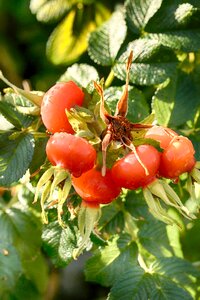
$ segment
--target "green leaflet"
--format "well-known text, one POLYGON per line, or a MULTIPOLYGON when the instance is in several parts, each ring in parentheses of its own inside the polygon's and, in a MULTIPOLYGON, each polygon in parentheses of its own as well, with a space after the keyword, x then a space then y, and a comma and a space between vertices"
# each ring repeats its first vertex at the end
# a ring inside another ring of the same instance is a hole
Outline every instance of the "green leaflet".
POLYGON ((26 281, 31 281, 32 288, 38 296, 44 292, 47 284, 47 267, 44 259, 40 252, 41 242, 40 233, 41 235, 41 226, 40 221, 28 207, 23 206, 18 203, 17 205, 0 210, 0 223, 1 239, 0 239, 2 250, 0 257, 0 269, 2 282, 1 283, 1 287, 7 285, 4 295, 4 288, 0 290, 0 295, 7 296, 8 300, 15 291, 17 298, 17 287, 21 277, 24 277, 24 288, 26 288, 26 281), (6 281, 5 280, 2 276, 8 277, 6 281), (38 276, 38 269, 39 271, 40 276, 38 276))
POLYGON ((128 0, 125 3, 127 21, 130 28, 133 32, 137 34, 141 32, 140 31, 144 30, 149 21, 159 9, 163 1, 161 0, 138 0, 134 1, 128 0))
POLYGON ((93 66, 86 64, 73 64, 71 67, 67 68, 66 72, 60 77, 59 81, 67 81, 71 80, 75 82, 80 86, 86 88, 92 80, 93 81, 97 81, 99 78, 97 71, 93 66))
POLYGON ((113 284, 120 274, 123 274, 126 270, 126 269, 131 267, 135 265, 137 260, 137 247, 135 243, 136 242, 132 242, 130 236, 126 234, 119 236, 114 236, 111 242, 109 242, 107 246, 101 250, 97 250, 94 254, 94 256, 87 261, 86 268, 86 279, 92 281, 97 282, 105 286, 109 286, 113 284))
POLYGON ((44 245, 44 250, 45 250, 52 261, 57 267, 62 267, 68 265, 73 259, 73 255, 72 255, 74 250, 77 246, 77 240, 79 236, 75 222, 70 221, 65 218, 65 223, 66 227, 61 227, 57 220, 56 221, 52 221, 47 225, 44 226, 42 237, 44 245))
MULTIPOLYGON (((149 108, 143 93, 139 90, 137 88, 129 86, 128 103, 128 112, 127 117, 131 122, 135 122, 135 123, 142 120, 143 119, 148 116, 149 112, 149 108)), ((112 113, 113 114, 114 114, 116 105, 118 100, 120 99, 123 89, 123 87, 111 87, 105 90, 105 97, 106 103, 110 109, 112 113)))
POLYGON ((32 134, 27 133, 25 134, 17 132, 15 137, 14 135, 12 139, 12 137, 10 132, 0 134, 0 186, 8 186, 18 181, 26 172, 28 168, 33 156, 35 143, 32 134))
POLYGON ((66 11, 70 9, 74 2, 75 3, 78 1, 71 0, 67 1, 59 0, 31 0, 30 3, 30 9, 33 14, 36 14, 37 20, 43 22, 47 22, 56 20, 61 18, 66 12, 66 11))
POLYGON ((166 82, 158 88, 153 99, 152 103, 152 107, 155 113, 156 118, 161 125, 174 127, 179 126, 183 124, 189 120, 193 120, 196 114, 200 101, 199 86, 195 78, 195 73, 189 75, 182 72, 178 72, 176 76, 171 79, 170 81, 166 82))
POLYGON ((120 10, 113 13, 110 19, 95 31, 91 33, 89 39, 88 52, 91 58, 97 63, 104 66, 112 66, 118 53, 121 46, 126 36, 127 27, 125 22, 123 13, 120 10), (116 31, 116 27, 120 27, 120 31, 116 31))

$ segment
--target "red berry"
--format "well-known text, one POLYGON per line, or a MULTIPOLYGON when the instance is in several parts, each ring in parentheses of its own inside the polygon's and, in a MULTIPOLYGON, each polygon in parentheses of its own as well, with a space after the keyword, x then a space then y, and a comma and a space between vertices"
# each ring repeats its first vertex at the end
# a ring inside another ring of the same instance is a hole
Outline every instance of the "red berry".
POLYGON ((169 144, 174 137, 178 136, 178 134, 174 131, 172 129, 160 126, 153 126, 153 127, 149 129, 146 133, 145 138, 150 138, 155 140, 159 142, 160 142, 160 146, 162 149, 166 149, 169 144))
POLYGON ((111 169, 113 178, 118 185, 118 186, 133 190, 141 187, 145 187, 155 179, 159 167, 160 161, 160 154, 153 146, 149 145, 141 145, 136 148, 137 154, 148 172, 146 175, 145 169, 138 160, 135 154, 131 152, 116 162, 111 169))
POLYGON ((68 110, 76 105, 81 106, 83 102, 84 97, 84 93, 82 91, 73 81, 62 83, 57 83, 46 92, 43 98, 41 109, 41 114, 42 120, 44 124, 48 131, 52 133, 59 132, 63 132, 74 133, 74 132, 67 118, 65 110, 68 110))
POLYGON ((107 204, 113 201, 120 194, 121 188, 117 187, 113 180, 111 173, 111 171, 107 169, 106 174, 105 176, 102 176, 101 171, 97 170, 94 168, 83 174, 78 178, 72 177, 72 183, 77 193, 82 199, 88 203, 91 202, 102 204, 107 204))
POLYGON ((180 175, 185 172, 190 172, 193 168, 196 162, 194 157, 195 151, 191 141, 187 138, 182 136, 179 136, 174 139, 164 151, 161 156, 161 161, 159 171, 160 175, 166 178, 170 178, 172 179, 176 178, 180 175))
POLYGON ((90 143, 83 138, 66 133, 55 133, 48 141, 46 147, 46 153, 49 160, 53 165, 59 166, 67 170, 75 176, 79 176, 83 173, 94 167, 96 160, 96 151, 90 143))

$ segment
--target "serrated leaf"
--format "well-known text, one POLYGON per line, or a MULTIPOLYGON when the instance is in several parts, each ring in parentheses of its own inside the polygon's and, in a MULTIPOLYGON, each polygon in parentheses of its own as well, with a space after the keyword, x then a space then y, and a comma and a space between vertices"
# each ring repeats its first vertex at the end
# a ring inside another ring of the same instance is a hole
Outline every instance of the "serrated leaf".
POLYGON ((191 73, 190 75, 180 72, 171 80, 160 86, 156 92, 152 102, 152 107, 155 113, 156 118, 161 125, 174 127, 184 124, 189 120, 193 120, 200 103, 199 88, 194 79, 191 73))
POLYGON ((149 21, 159 9, 162 3, 162 0, 138 0, 134 1, 130 0, 127 0, 125 4, 127 20, 131 30, 135 33, 140 33, 140 31, 144 30, 149 21))
MULTIPOLYGON (((158 84, 164 82, 167 78, 171 77, 175 73, 177 64, 176 62, 163 62, 159 63, 155 62, 141 63, 135 63, 133 62, 131 66, 130 73, 130 82, 135 84, 142 85, 153 85, 158 84)), ((117 61, 113 69, 115 76, 120 79, 124 81, 125 81, 126 75, 126 62, 125 64, 128 54, 128 50, 126 50, 117 61)))
POLYGON ((157 44, 163 45, 165 47, 172 48, 170 49, 186 52, 194 52, 199 50, 200 48, 200 32, 197 28, 197 30, 186 30, 170 32, 154 34, 149 34, 148 37, 154 41, 155 44, 157 39, 157 44))
POLYGON ((97 81, 99 78, 97 71, 93 66, 86 64, 73 64, 72 66, 68 68, 66 72, 60 77, 59 81, 67 81, 71 80, 77 83, 79 86, 84 87, 86 88, 88 84, 92 81, 97 81))
POLYGON ((177 281, 180 285, 184 286, 190 286, 194 288, 195 282, 196 281, 195 277, 199 278, 200 274, 200 272, 189 262, 183 259, 175 257, 161 257, 156 260, 152 267, 154 271, 158 273, 173 279, 177 281))
POLYGON ((32 174, 40 168, 44 163, 46 159, 46 153, 45 148, 46 150, 46 145, 48 138, 41 138, 43 139, 39 139, 35 140, 35 144, 34 151, 33 155, 32 160, 29 166, 30 174, 32 174))
POLYGON ((47 55, 52 62, 57 65, 60 64, 69 64, 73 62, 78 59, 81 54, 86 50, 87 46, 87 36, 89 32, 95 29, 95 24, 93 20, 84 12, 84 18, 81 25, 79 24, 77 33, 74 30, 76 19, 76 9, 72 9, 68 14, 64 20, 56 27, 51 35, 47 43, 47 55))
POLYGON ((78 1, 69 0, 71 1, 55 0, 31 0, 30 3, 30 9, 33 14, 36 14, 37 20, 43 22, 47 22, 56 20, 62 17, 66 12, 66 11, 70 9, 74 2, 75 3, 78 1))
POLYGON ((147 26, 146 30, 149 32, 159 32, 174 29, 184 28, 187 24, 187 23, 191 21, 193 16, 196 11, 197 8, 195 4, 191 3, 185 3, 184 4, 182 0, 175 0, 168 2, 163 1, 163 3, 160 9, 150 21, 147 26))
POLYGON ((128 191, 127 195, 126 196, 125 206, 126 210, 130 213, 132 217, 136 219, 141 220, 152 218, 149 212, 142 192, 140 191, 128 191))
POLYGON ((101 231, 106 233, 106 235, 109 234, 114 234, 117 232, 122 232, 122 231, 124 227, 124 218, 123 213, 113 202, 112 205, 102 207, 102 214, 100 219, 98 225, 101 231))
POLYGON ((44 245, 44 250, 45 250, 52 261, 57 267, 62 267, 67 265, 72 261, 73 257, 73 252, 77 247, 77 240, 78 238, 77 227, 72 224, 68 223, 66 227, 67 228, 62 228, 58 222, 59 221, 54 221, 52 222, 51 222, 47 225, 45 225, 42 236, 43 241, 44 245))
POLYGON ((179 300, 183 299, 186 300, 191 300, 194 298, 186 290, 175 283, 172 279, 154 272, 152 274, 144 271, 142 268, 136 266, 128 270, 121 276, 119 278, 114 284, 109 295, 108 300, 128 300, 149 299, 156 300, 154 299, 163 300, 170 300, 174 299, 179 300))
POLYGON ((33 119, 33 117, 31 116, 25 115, 19 112, 14 106, 9 103, 5 101, 0 101, 0 111, 3 116, 7 119, 7 121, 14 125, 17 129, 21 129, 22 127, 26 128, 27 127, 32 123, 33 119))
POLYGON ((0 186, 8 186, 16 182, 24 175, 28 168, 33 156, 34 150, 35 145, 33 136, 30 134, 20 134, 14 139, 10 139, 11 134, 8 132, 0 135, 0 186))
POLYGON ((0 241, 0 287, 1 285, 0 292, 0 296, 2 300, 5 293, 5 292, 11 289, 13 289, 18 279, 18 278, 22 271, 22 268, 19 256, 15 248, 9 243, 4 239, 1 236, 0 241))
MULTIPOLYGON (((130 121, 135 122, 137 122, 141 120, 146 117, 149 113, 149 108, 143 93, 141 91, 134 87, 129 86, 128 99, 128 112, 127 117, 130 121)), ((107 89, 106 89, 104 94, 106 102, 112 113, 113 114, 114 114, 117 102, 120 98, 122 94, 123 90, 123 87, 111 87, 107 89)))
POLYGON ((113 65, 115 59, 121 46, 125 39, 127 30, 125 21, 123 13, 121 11, 117 11, 113 13, 110 19, 95 31, 90 34, 88 47, 88 51, 90 56, 95 62, 104 66, 109 66, 113 65), (120 30, 116 30, 116 28, 120 28, 120 30))
POLYGON ((85 271, 87 280, 97 282, 105 286, 109 286, 113 284, 120 274, 126 271, 126 269, 132 267, 136 264, 137 258, 137 248, 136 243, 131 241, 131 237, 128 235, 122 235, 121 237, 115 236, 111 242, 108 242, 108 246, 101 250, 97 250, 94 254, 94 256, 87 261, 85 271))
POLYGON ((170 246, 169 241, 167 235, 166 226, 164 223, 152 218, 151 222, 150 220, 144 223, 141 227, 138 233, 138 235, 140 242, 143 246, 146 249, 151 253, 157 257, 164 256, 170 256, 174 255, 173 248, 170 246))

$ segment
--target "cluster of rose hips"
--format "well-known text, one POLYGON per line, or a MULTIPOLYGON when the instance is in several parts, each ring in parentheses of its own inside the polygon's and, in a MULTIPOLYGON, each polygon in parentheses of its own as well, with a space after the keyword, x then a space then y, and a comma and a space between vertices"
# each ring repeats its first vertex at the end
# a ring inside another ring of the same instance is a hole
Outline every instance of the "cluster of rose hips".
POLYGON ((160 177, 169 178, 175 180, 183 173, 191 171, 195 167, 194 149, 190 140, 184 136, 180 136, 171 129, 158 126, 153 126, 146 131, 145 137, 147 140, 152 139, 158 141, 163 152, 159 152, 156 148, 149 144, 140 145, 135 147, 135 151, 131 151, 123 157, 117 160, 110 169, 107 168, 105 174, 102 174, 101 167, 97 161, 97 153, 94 147, 85 139, 75 135, 73 130, 67 118, 65 110, 68 110, 76 105, 81 106, 84 100, 84 93, 73 81, 65 83, 58 83, 51 88, 44 96, 41 108, 41 114, 43 122, 49 132, 52 134, 48 141, 46 148, 47 156, 52 165, 65 169, 71 174, 72 184, 75 190, 85 203, 92 206, 96 206, 112 202, 120 193, 122 188, 133 190, 140 188, 145 188, 160 177))

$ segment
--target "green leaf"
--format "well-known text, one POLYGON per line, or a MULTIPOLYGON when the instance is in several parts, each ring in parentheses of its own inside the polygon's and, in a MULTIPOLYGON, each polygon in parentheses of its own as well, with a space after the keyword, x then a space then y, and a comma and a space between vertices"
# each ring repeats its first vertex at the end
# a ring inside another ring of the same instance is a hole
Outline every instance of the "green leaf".
POLYGON ((194 288, 196 279, 194 278, 199 278, 200 274, 200 272, 189 262, 183 259, 182 259, 175 257, 161 257, 156 260, 152 267, 154 271, 165 276, 165 277, 172 278, 180 284, 180 285, 189 287, 190 286, 194 288))
POLYGON ((0 135, 0 186, 8 186, 16 182, 24 175, 28 168, 33 156, 34 150, 35 145, 33 136, 30 134, 18 134, 15 139, 10 139, 11 137, 10 133, 8 132, 0 135))
MULTIPOLYGON (((23 206, 18 203, 16 205, 6 209, 0 211, 0 222, 1 240, 5 241, 14 247, 17 252, 18 257, 21 267, 21 271, 17 273, 16 278, 17 282, 20 274, 24 276, 31 281, 34 288, 39 293, 44 293, 46 288, 47 280, 47 266, 45 261, 42 255, 40 250, 41 244, 41 224, 39 219, 33 213, 28 206, 23 206), (38 276, 38 268, 40 271, 40 276, 38 276)), ((10 296, 15 289, 10 285, 8 291, 10 296)), ((3 248, 9 252, 9 248, 3 248)), ((13 270, 13 277, 15 274, 13 270)), ((15 265, 13 261, 13 266, 15 265)), ((16 262, 17 264, 17 257, 16 262)))
POLYGON ((46 159, 46 145, 48 138, 44 138, 40 139, 36 139, 35 142, 34 152, 33 155, 32 160, 29 166, 30 174, 32 174, 40 168, 44 163, 46 159))
POLYGON ((0 225, 1 237, 3 240, 7 240, 8 243, 12 243, 17 248, 18 252, 23 260, 31 260, 36 256, 38 249, 41 245, 41 236, 40 238, 41 231, 41 227, 40 223, 36 217, 30 212, 26 210, 19 205, 5 210, 0 212, 0 225))
POLYGON ((199 50, 200 48, 200 30, 196 29, 198 30, 186 30, 171 32, 162 33, 154 34, 150 34, 147 36, 155 42, 153 43, 156 43, 156 39, 158 44, 162 45, 171 49, 186 52, 194 52, 199 50))
POLYGON ((198 83, 196 83, 194 77, 190 74, 179 72, 176 77, 166 82, 158 88, 153 99, 152 103, 152 107, 155 113, 156 118, 161 125, 175 127, 184 124, 189 120, 193 120, 200 103, 199 88, 198 83))
POLYGON ((68 14, 62 22, 55 28, 50 37, 47 43, 47 55, 52 62, 57 65, 60 64, 69 64, 73 62, 78 59, 81 54, 86 51, 87 45, 87 36, 90 31, 95 29, 95 24, 89 15, 85 11, 82 17, 83 18, 81 22, 78 27, 77 32, 75 32, 76 17, 77 11, 73 8, 68 14))
POLYGON ((137 248, 136 243, 131 241, 130 235, 123 235, 120 237, 115 236, 112 241, 108 242, 108 246, 107 246, 101 250, 97 250, 94 254, 94 256, 87 261, 86 268, 86 280, 97 282, 105 286, 111 286, 119 276, 119 274, 123 274, 127 268, 132 268, 136 264, 137 258, 137 248))
POLYGON ((114 234, 117 232, 122 232, 122 231, 124 227, 124 217, 123 213, 117 205, 115 205, 115 203, 110 204, 110 205, 102 207, 102 214, 100 219, 98 225, 101 231, 101 232, 105 232, 106 236, 108 234, 114 234))
POLYGON ((5 101, 0 101, 0 111, 3 116, 12 124, 18 129, 21 129, 22 127, 26 128, 27 127, 32 123, 33 119, 33 117, 31 116, 25 115, 19 112, 14 106, 9 103, 5 101))
POLYGON ((66 226, 66 228, 62 228, 58 222, 59 221, 54 221, 49 223, 49 224, 44 226, 42 237, 44 245, 43 244, 44 249, 48 255, 51 259, 55 266, 60 267, 66 266, 67 265, 72 261, 73 257, 73 252, 74 250, 77 246, 77 237, 78 239, 77 227, 72 224, 74 223, 69 222, 66 226))
POLYGON ((162 0, 138 0, 134 1, 130 0, 127 0, 125 4, 127 21, 130 28, 133 32, 137 34, 141 32, 140 31, 144 30, 146 26, 149 21, 159 9, 162 3, 162 0))
MULTIPOLYGON (((130 121, 135 122, 141 121, 143 119, 149 114, 149 108, 143 93, 141 91, 134 87, 129 86, 128 103, 128 112, 127 117, 130 121)), ((111 110, 112 114, 114 114, 117 102, 120 98, 122 94, 123 90, 123 87, 111 87, 105 90, 105 92, 104 96, 105 96, 106 103, 111 110)))
MULTIPOLYGON (((149 85, 158 84, 163 82, 174 74, 176 70, 177 63, 173 62, 163 62, 159 63, 155 62, 141 63, 135 63, 133 62, 131 66, 130 73, 130 82, 135 84, 142 85, 149 85)), ((126 62, 128 55, 128 50, 121 55, 113 68, 115 76, 124 81, 125 81, 126 75, 126 62)))
MULTIPOLYGON (((18 280, 14 288, 7 293, 5 295, 5 299, 20 300, 28 300, 26 299, 33 300, 43 300, 44 298, 44 293, 41 294, 36 288, 31 280, 27 279, 24 275, 21 275, 18 280)), ((37 274, 39 269, 40 271, 40 268, 37 268, 37 274)), ((38 281, 40 278, 40 276, 38 276, 38 281)))
POLYGON ((72 66, 68 68, 66 72, 60 77, 59 81, 69 81, 71 80, 77 83, 79 86, 84 87, 86 88, 88 84, 92 81, 97 81, 99 78, 97 71, 93 66, 86 64, 73 64, 72 66))
POLYGON ((70 9, 74 2, 75 3, 78 1, 69 0, 71 1, 55 0, 31 0, 30 3, 30 9, 33 14, 36 14, 37 20, 43 22, 47 22, 56 20, 60 18, 70 9))
POLYGON ((174 255, 173 249, 170 244, 167 235, 166 226, 164 223, 152 218, 151 222, 150 220, 144 223, 141 227, 138 234, 139 239, 144 248, 157 257, 164 256, 170 256, 174 255))
POLYGON ((22 268, 19 256, 15 248, 9 243, 4 239, 1 236, 0 241, 0 287, 1 285, 0 292, 0 296, 2 300, 5 292, 11 289, 13 289, 17 281, 19 276, 22 272, 22 268))
POLYGON ((143 220, 151 218, 152 220, 152 216, 150 214, 142 192, 138 190, 136 191, 131 191, 129 190, 126 196, 125 207, 127 212, 129 212, 133 218, 140 220, 143 220))
POLYGON ((149 299, 170 300, 174 299, 179 300, 183 299, 186 300, 192 300, 193 298, 190 293, 176 283, 169 276, 169 278, 164 275, 157 273, 153 271, 152 274, 144 271, 142 268, 135 266, 126 271, 114 284, 109 295, 108 300, 126 300, 149 299))
POLYGON ((184 28, 193 18, 192 18, 195 13, 197 9, 196 6, 191 3, 185 3, 184 4, 182 0, 175 0, 171 1, 166 1, 168 2, 163 1, 163 3, 160 9, 159 10, 150 21, 147 26, 146 30, 149 32, 159 32, 174 29, 184 28))
POLYGON ((127 30, 125 21, 123 13, 121 11, 117 11, 113 13, 110 19, 95 31, 91 33, 89 39, 88 52, 90 56, 95 62, 104 66, 112 66, 118 53, 121 46, 125 39, 127 30), (116 30, 116 28, 120 28, 120 30, 116 30))

